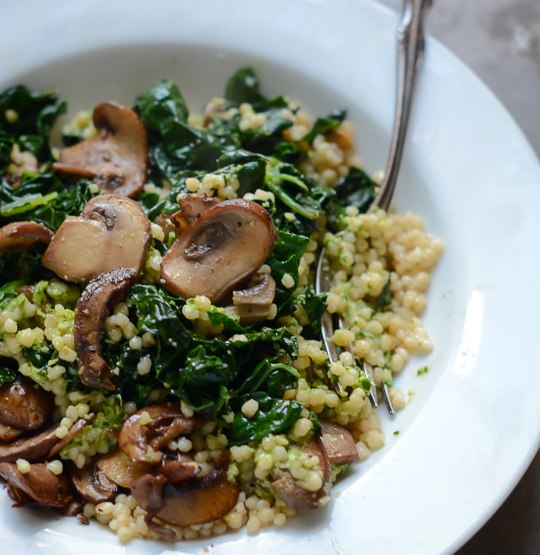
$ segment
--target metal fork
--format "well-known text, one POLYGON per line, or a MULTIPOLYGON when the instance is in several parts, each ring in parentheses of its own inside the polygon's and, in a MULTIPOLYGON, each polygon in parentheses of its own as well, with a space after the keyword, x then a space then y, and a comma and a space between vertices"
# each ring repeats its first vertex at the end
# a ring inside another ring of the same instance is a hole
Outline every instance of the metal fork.
MULTIPOLYGON (((388 157, 383 180, 379 191, 370 209, 379 208, 388 210, 393 196, 401 162, 417 75, 421 66, 425 49, 424 28, 424 19, 428 9, 432 4, 432 0, 403 0, 401 17, 397 31, 397 86, 394 122, 388 157)), ((334 319, 330 313, 325 312, 321 320, 321 337, 331 363, 339 360, 339 350, 332 340, 334 329, 334 319)), ((315 288, 317 293, 329 292, 331 285, 331 275, 325 257, 325 247, 320 250, 316 269, 315 288)), ((369 397, 373 406, 378 407, 377 393, 371 366, 364 362, 363 370, 371 382, 369 397)), ((381 389, 387 410, 392 416, 396 413, 391 399, 388 385, 383 382, 381 389)), ((341 328, 343 323, 340 317, 336 325, 341 328)), ((335 389, 341 389, 338 382, 335 389)))

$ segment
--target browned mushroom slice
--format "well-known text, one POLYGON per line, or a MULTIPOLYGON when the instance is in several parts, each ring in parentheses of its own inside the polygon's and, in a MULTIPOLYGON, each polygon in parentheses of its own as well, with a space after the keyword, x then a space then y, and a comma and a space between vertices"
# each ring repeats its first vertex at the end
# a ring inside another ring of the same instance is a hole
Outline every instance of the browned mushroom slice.
POLYGON ((9 384, 6 384, 0 388, 0 423, 24 431, 29 431, 37 429, 41 427, 50 419, 54 406, 54 401, 51 394, 43 390, 26 380, 17 380, 9 384))
POLYGON ((208 474, 201 478, 183 481, 179 486, 166 482, 165 476, 157 476, 147 475, 138 480, 133 486, 131 491, 139 506, 148 511, 149 515, 176 526, 188 526, 210 522, 225 516, 236 504, 239 493, 239 486, 228 481, 226 471, 222 469, 212 469, 208 474))
POLYGON ((221 202, 203 212, 181 235, 163 257, 161 268, 161 275, 164 281, 164 286, 173 294, 186 298, 204 294, 213 302, 218 302, 256 271, 264 263, 272 248, 276 236, 272 220, 268 212, 258 204, 241 199, 235 199, 221 202))
POLYGON ((12 427, 0 423, 0 443, 10 443, 20 437, 23 433, 22 431, 12 427))
POLYGON ((341 426, 331 423, 322 423, 321 436, 321 441, 330 463, 333 464, 347 464, 358 460, 358 454, 354 440, 349 431, 341 426))
POLYGON ((146 407, 132 414, 124 423, 119 434, 119 447, 134 461, 147 462, 155 464, 160 462, 163 455, 160 450, 178 436, 191 433, 195 425, 195 419, 185 417, 178 407, 171 404, 159 404, 146 407))
POLYGON ((187 455, 179 454, 174 458, 167 458, 162 460, 161 465, 158 472, 165 477, 169 483, 177 484, 185 480, 195 478, 201 473, 201 469, 200 465, 187 455))
POLYGON ((271 275, 267 274, 257 274, 258 279, 256 283, 247 289, 233 291, 232 297, 235 311, 243 324, 251 324, 264 321, 275 316, 275 308, 272 304, 275 296, 276 287, 275 282, 271 275))
POLYGON ((91 419, 84 418, 80 418, 70 427, 68 433, 63 438, 59 438, 49 451, 47 458, 53 457, 57 454, 68 444, 69 444, 82 429, 91 419))
POLYGON ((71 475, 74 487, 79 495, 86 501, 95 504, 107 501, 112 501, 118 493, 118 488, 116 484, 108 479, 104 472, 95 465, 84 469, 72 468, 71 475))
POLYGON ((305 489, 298 485, 291 473, 287 470, 282 470, 280 476, 275 480, 271 482, 272 489, 276 495, 291 507, 299 512, 320 507, 321 499, 329 494, 331 483, 331 471, 329 462, 319 437, 312 439, 309 444, 302 448, 302 451, 318 457, 323 479, 323 485, 318 491, 312 492, 305 489))
POLYGON ((31 221, 23 221, 21 222, 12 222, 7 224, 0 228, 0 252, 19 249, 26 249, 37 243, 49 244, 53 237, 53 232, 43 224, 31 221))
POLYGON ((20 502, 28 498, 34 502, 48 507, 61 508, 69 506, 73 499, 71 488, 68 479, 63 475, 56 475, 49 471, 44 463, 31 464, 29 472, 23 474, 17 469, 17 465, 4 462, 0 464, 0 477, 7 482, 9 486, 9 490, 16 501, 20 502), (20 491, 24 494, 20 496, 20 491))
POLYGON ((103 273, 122 267, 134 268, 138 273, 141 269, 150 239, 150 224, 144 212, 137 202, 112 194, 104 194, 93 198, 86 205, 80 217, 68 216, 57 231, 52 241, 42 257, 42 265, 51 270, 65 280, 78 282, 87 281, 103 273))
POLYGON ((172 222, 176 227, 178 235, 203 214, 207 210, 213 206, 221 202, 219 198, 206 196, 201 194, 182 194, 177 197, 177 201, 180 207, 180 209, 169 217, 172 222))
POLYGON ((124 488, 130 488, 137 479, 149 472, 151 465, 150 463, 132 461, 123 451, 118 450, 98 458, 96 463, 98 468, 103 472, 107 479, 124 488))
POLYGON ((93 115, 94 125, 99 131, 97 135, 82 142, 61 151, 59 162, 52 165, 55 171, 80 176, 94 178, 102 191, 115 193, 123 196, 134 197, 140 192, 145 182, 147 163, 147 137, 145 128, 135 112, 129 108, 113 102, 104 102, 95 107, 93 115))
POLYGON ((248 289, 233 291, 233 304, 237 306, 244 305, 267 305, 273 302, 275 295, 276 285, 274 280, 270 274, 259 274, 257 282, 248 289))
POLYGON ((102 338, 104 331, 104 321, 110 312, 110 308, 123 299, 137 278, 137 271, 132 268, 119 268, 100 275, 91 281, 84 290, 76 305, 74 321, 74 333, 81 381, 88 387, 97 388, 116 389, 111 380, 112 370, 102 355, 102 338))
POLYGON ((27 460, 31 462, 44 460, 58 453, 65 445, 71 441, 87 422, 85 419, 79 419, 70 429, 67 435, 61 439, 56 435, 57 424, 53 424, 41 432, 35 435, 18 439, 10 443, 4 444, 0 443, 0 462, 14 462, 20 458, 27 460))
POLYGON ((4 445, 0 444, 0 462, 15 462, 19 457, 30 461, 36 461, 45 459, 51 449, 59 439, 56 435, 56 431, 57 425, 55 424, 37 435, 30 437, 21 438, 11 443, 4 445))

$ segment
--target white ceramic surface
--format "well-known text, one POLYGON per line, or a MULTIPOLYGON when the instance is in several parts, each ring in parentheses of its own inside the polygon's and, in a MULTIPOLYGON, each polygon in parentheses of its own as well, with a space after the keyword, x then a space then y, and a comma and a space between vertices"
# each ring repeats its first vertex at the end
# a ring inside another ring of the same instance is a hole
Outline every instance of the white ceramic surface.
MULTIPOLYGON (((540 444, 540 375, 536 370, 540 268, 537 245, 540 239, 540 164, 519 130, 491 93, 451 54, 430 40, 397 195, 399 211, 412 210, 425 218, 427 230, 445 240, 446 250, 433 278, 425 320, 436 346, 431 356, 410 363, 397 383, 406 391, 415 390, 415 400, 394 419, 383 418, 388 444, 339 484, 332 505, 319 513, 294 519, 282 530, 268 528, 251 537, 244 532, 171 546, 139 541, 123 547, 112 533, 98 525, 80 526, 74 519, 56 518, 28 510, 12 510, 6 495, 0 493, 0 541, 4 553, 91 554, 103 549, 110 555, 132 553, 291 554, 304 551, 314 554, 442 553, 454 551, 484 523, 516 484, 540 444), (416 377, 416 368, 427 363, 431 370, 426 376, 416 377)), ((129 103, 160 76, 177 80, 192 109, 199 110, 207 99, 221 92, 226 78, 239 66, 249 64, 259 72, 265 94, 287 93, 302 102, 313 115, 346 106, 357 130, 358 148, 369 171, 384 164, 393 108, 395 15, 369 0, 238 0, 68 1, 21 0, 0 3, 3 30, 0 36, 0 89, 20 81, 34 87, 57 87, 68 101, 71 113, 109 98, 129 103)))

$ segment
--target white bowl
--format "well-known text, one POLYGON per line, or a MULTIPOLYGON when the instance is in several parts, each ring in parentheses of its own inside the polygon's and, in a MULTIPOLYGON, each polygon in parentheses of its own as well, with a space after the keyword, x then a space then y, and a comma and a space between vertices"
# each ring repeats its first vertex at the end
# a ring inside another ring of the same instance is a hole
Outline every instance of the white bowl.
MULTIPOLYGON (((318 514, 298 517, 279 530, 268 528, 251 537, 243 531, 218 538, 179 543, 174 546, 138 541, 123 547, 112 533, 96 524, 84 528, 73 519, 54 518, 27 510, 12 510, 6 495, 0 495, 0 537, 4 551, 18 553, 30 548, 58 555, 72 553, 150 553, 167 552, 236 554, 250 552, 292 554, 304 550, 313 554, 396 553, 450 553, 466 541, 494 512, 520 478, 540 443, 540 375, 535 370, 538 299, 540 295, 540 265, 536 247, 540 238, 540 163, 503 107, 466 67, 438 44, 430 39, 396 198, 400 212, 411 210, 424 217, 428 231, 444 239, 447 248, 434 274, 425 321, 435 343, 434 354, 421 361, 412 361, 397 381, 400 388, 416 391, 415 401, 393 419, 383 418, 388 444, 339 484, 334 501, 318 514), (426 376, 416 377, 417 367, 426 364, 431 368, 426 376)), ((221 93, 228 75, 243 65, 255 67, 267 95, 284 93, 301 101, 312 115, 325 114, 338 107, 347 107, 357 131, 358 149, 369 171, 384 166, 393 114, 395 14, 370 1, 334 0, 211 1, 57 0, 53 3, 30 0, 0 6, 3 28, 0 38, 0 89, 19 82, 38 88, 57 87, 72 113, 110 99, 128 103, 161 76, 177 81, 191 108, 198 111, 207 99, 221 93)))

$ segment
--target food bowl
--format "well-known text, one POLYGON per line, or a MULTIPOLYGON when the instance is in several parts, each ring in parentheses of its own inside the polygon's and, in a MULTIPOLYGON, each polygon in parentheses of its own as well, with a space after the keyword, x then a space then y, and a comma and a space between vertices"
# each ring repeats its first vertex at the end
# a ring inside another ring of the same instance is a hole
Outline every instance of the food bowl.
MULTIPOLYGON (((540 379, 532 372, 520 381, 536 350, 531 332, 535 321, 534 299, 539 295, 539 263, 530 256, 539 235, 538 223, 540 168, 534 154, 505 110, 471 72, 437 43, 429 39, 424 71, 421 77, 396 198, 398 212, 413 211, 424 219, 427 231, 445 241, 445 252, 433 275, 424 321, 436 348, 428 357, 411 361, 397 381, 401 390, 414 392, 414 400, 393 419, 381 413, 387 444, 340 482, 328 507, 314 514, 297 516, 283 529, 267 528, 253 535, 241 531, 214 538, 185 541, 172 546, 137 540, 125 548, 109 530, 94 523, 85 528, 74 519, 62 519, 25 509, 12 510, 6 494, 0 496, 0 539, 13 552, 31 548, 58 553, 87 553, 103 547, 111 553, 152 553, 172 551, 188 553, 296 552, 303 549, 316 553, 452 552, 478 529, 510 492, 538 448, 540 436, 540 379), (428 374, 417 376, 418 366, 429 366, 428 374)), ((137 94, 162 77, 176 81, 192 110, 200 110, 206 100, 222 92, 227 77, 240 67, 251 65, 260 76, 265 95, 286 93, 314 116, 343 106, 355 128, 359 153, 368 172, 384 167, 393 115, 394 91, 394 47, 397 16, 374 2, 286 0, 267 2, 158 1, 151 2, 115 1, 56 2, 54 10, 35 0, 2 7, 3 20, 10 23, 0 39, 0 87, 23 83, 34 88, 56 88, 69 104, 68 116, 110 99, 132 105, 137 94)))

